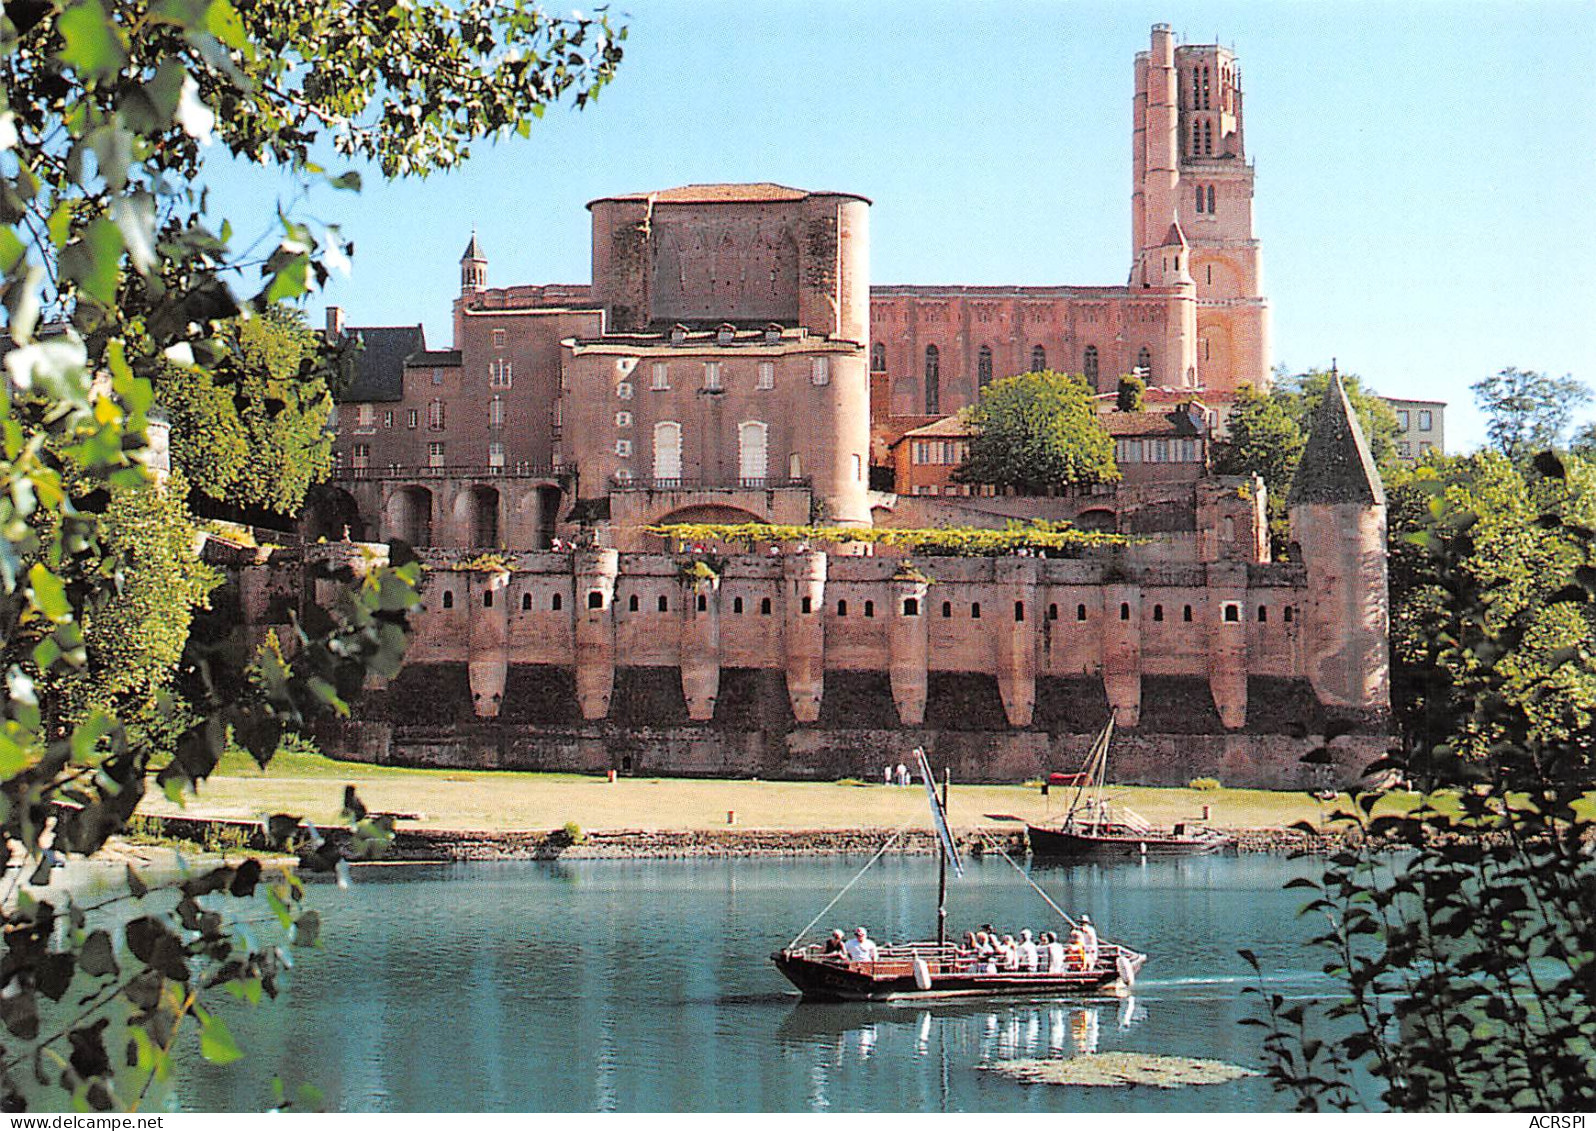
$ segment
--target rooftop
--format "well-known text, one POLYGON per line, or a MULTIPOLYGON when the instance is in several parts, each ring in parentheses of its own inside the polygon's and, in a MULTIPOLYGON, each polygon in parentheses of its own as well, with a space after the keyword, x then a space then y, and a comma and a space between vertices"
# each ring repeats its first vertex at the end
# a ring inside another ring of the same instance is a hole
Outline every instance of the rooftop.
POLYGON ((660 190, 601 197, 589 202, 588 207, 606 201, 648 201, 659 204, 794 202, 816 196, 840 196, 849 197, 870 203, 869 199, 854 193, 820 192, 798 189, 769 182, 750 183, 721 183, 695 184, 660 190))

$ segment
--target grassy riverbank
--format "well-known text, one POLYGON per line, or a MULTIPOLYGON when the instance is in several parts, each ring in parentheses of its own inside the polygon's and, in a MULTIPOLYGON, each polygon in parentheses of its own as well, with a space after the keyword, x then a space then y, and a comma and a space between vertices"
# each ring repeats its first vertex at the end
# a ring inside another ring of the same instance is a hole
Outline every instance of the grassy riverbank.
MULTIPOLYGON (((873 784, 629 778, 610 783, 599 776, 496 771, 423 770, 344 763, 315 754, 284 752, 263 773, 243 755, 230 754, 184 809, 158 796, 147 798, 140 811, 158 814, 251 820, 269 812, 291 812, 325 823, 337 815, 343 784, 353 784, 370 809, 401 814, 400 828, 505 832, 556 829, 572 821, 586 830, 698 831, 728 828, 728 812, 735 813, 735 828, 780 830, 929 827, 922 787, 896 788, 873 784)), ((1161 825, 1200 817, 1204 804, 1211 807, 1211 824, 1227 828, 1280 828, 1302 819, 1318 823, 1332 807, 1301 793, 1227 789, 1203 790, 1124 787, 1112 791, 1113 799, 1161 825)), ((1041 821, 1060 814, 1067 799, 1062 790, 1044 798, 1035 786, 954 786, 950 808, 954 825, 966 828, 1016 829, 1021 820, 1041 821)), ((1392 805, 1406 803, 1406 795, 1394 795, 1392 805)))

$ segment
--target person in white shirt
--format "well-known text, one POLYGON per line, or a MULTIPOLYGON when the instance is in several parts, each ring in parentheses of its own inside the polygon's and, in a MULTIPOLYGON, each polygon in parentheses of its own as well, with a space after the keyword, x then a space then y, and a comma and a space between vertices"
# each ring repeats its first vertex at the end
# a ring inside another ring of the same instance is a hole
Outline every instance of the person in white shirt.
POLYGON ((865 927, 860 926, 855 929, 854 937, 848 940, 844 947, 845 956, 851 961, 858 962, 874 962, 878 957, 878 948, 876 943, 869 938, 865 927))
POLYGON ((1038 952, 1036 944, 1032 941, 1032 932, 1028 929, 1023 929, 1021 933, 1021 940, 1018 946, 1019 965, 1025 972, 1035 972, 1038 964, 1038 952))
POLYGON ((1086 965, 1088 969, 1095 969, 1098 959, 1100 949, 1098 936, 1088 915, 1083 914, 1080 918, 1080 928, 1083 938, 1086 965))
POLYGON ((999 961, 1000 968, 1004 971, 1016 971, 1019 967, 1019 952, 1018 947, 1011 935, 1003 935, 999 945, 1000 956, 999 961))
POLYGON ((1045 947, 1046 957, 1046 974, 1059 974, 1065 971, 1065 949, 1057 934, 1050 932, 1044 936, 1047 941, 1045 947))

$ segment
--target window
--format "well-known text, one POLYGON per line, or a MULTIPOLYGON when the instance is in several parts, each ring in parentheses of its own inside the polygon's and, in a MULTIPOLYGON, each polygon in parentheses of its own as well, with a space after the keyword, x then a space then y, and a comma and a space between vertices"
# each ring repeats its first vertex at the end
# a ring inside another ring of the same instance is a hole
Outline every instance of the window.
POLYGON ((1087 607, 1083 604, 1078 604, 1076 612, 1078 622, 1083 622, 1087 620, 1087 607))
POLYGON ((874 605, 873 600, 866 600, 864 607, 864 616, 867 618, 874 618, 874 605))
POLYGON ((696 598, 696 611, 701 612, 707 611, 707 597, 703 594, 698 594, 696 598))
POLYGON ((1268 611, 1266 606, 1259 606, 1257 611, 1258 615, 1257 618, 1259 623, 1267 623, 1268 619, 1268 611))
POLYGON ((769 390, 774 388, 775 364, 769 361, 760 361, 757 367, 756 389, 769 390))
POLYGON ((1023 601, 1016 601, 1014 604, 1014 619, 1016 623, 1023 623, 1025 619, 1025 607, 1023 601))
POLYGON ((1099 355, 1096 345, 1088 345, 1085 349, 1083 359, 1083 372, 1089 384, 1095 387, 1099 377, 1099 355))
POLYGON ((1130 607, 1128 603, 1122 602, 1120 608, 1120 618, 1122 621, 1126 621, 1130 620, 1130 607))
POLYGON ((745 483, 760 483, 767 477, 767 425, 756 420, 740 423, 738 430, 739 452, 739 479, 745 483))
POLYGON ((950 602, 943 602, 941 611, 941 615, 944 619, 951 618, 952 614, 952 607, 950 602))
POLYGON ((852 459, 853 475, 855 480, 860 482, 864 481, 863 461, 860 454, 854 453, 851 458, 852 459))
POLYGON ((626 411, 620 411, 615 414, 614 423, 617 428, 630 428, 633 423, 633 417, 631 413, 626 411))
POLYGON ((1420 410, 1418 413, 1418 427, 1419 431, 1427 432, 1432 430, 1433 420, 1432 410, 1420 410))
POLYGON ((811 596, 803 596, 801 603, 801 613, 807 615, 812 614, 813 610, 813 604, 811 596))
POLYGON ((491 337, 493 348, 504 348, 507 343, 507 330, 496 328, 491 331, 491 337))
POLYGON ((1412 443, 1406 440, 1399 440, 1396 445, 1398 450, 1398 454, 1403 457, 1410 457, 1412 453, 1412 443))
POLYGON ((734 598, 733 605, 733 610, 734 614, 741 615, 744 611, 744 599, 740 596, 734 598))
POLYGON ((489 363, 489 387, 506 388, 511 387, 513 364, 509 359, 497 358, 489 363))
POLYGON ((1285 623, 1292 623, 1294 618, 1294 611, 1292 607, 1288 606, 1284 608, 1283 619, 1285 623))
POLYGON ((940 415, 940 365, 938 348, 934 345, 928 345, 925 352, 925 411, 927 415, 940 415))
POLYGON ((452 609, 454 606, 454 596, 452 592, 445 590, 442 595, 442 607, 445 609, 452 609))
POLYGON ((1153 385, 1152 374, 1152 361, 1150 352, 1147 347, 1143 347, 1138 351, 1137 362, 1137 367, 1143 380, 1149 385, 1153 385))
POLYGON ((816 386, 823 386, 829 384, 829 359, 824 357, 811 358, 811 383, 816 386))
POLYGON ((720 362, 706 362, 704 366, 704 390, 709 391, 722 391, 722 367, 720 362))
POLYGON ((506 455, 504 442, 493 441, 488 444, 488 467, 499 468, 504 467, 506 455))
POLYGON ((483 608, 492 608, 494 603, 493 598, 493 590, 485 590, 483 596, 483 608))
POLYGON ((657 599, 657 612, 664 613, 669 611, 668 597, 664 595, 660 595, 657 599))
POLYGON ((409 409, 406 413, 406 424, 407 428, 414 429, 418 427, 419 423, 419 409, 409 409))
POLYGON ((1215 213, 1215 186, 1209 185, 1206 190, 1207 213, 1211 214, 1215 213))
POLYGON ((628 606, 628 611, 634 613, 639 611, 640 607, 640 599, 638 595, 634 594, 629 597, 628 606))
POLYGON ((1408 431, 1411 427, 1411 416, 1409 410, 1397 410, 1396 414, 1399 430, 1404 431, 1408 431))
POLYGON ((394 421, 394 414, 392 410, 385 410, 383 416, 383 424, 384 428, 392 428, 394 421))
POLYGON ((1432 449, 1433 445, 1430 441, 1419 441, 1419 454, 1422 456, 1429 453, 1432 449))
POLYGON ((550 607, 552 611, 561 611, 563 602, 562 599, 562 594, 558 592, 554 592, 551 596, 551 600, 550 607))
POLYGON ((760 608, 760 615, 767 616, 771 614, 772 604, 770 598, 766 597, 761 599, 760 608))
POLYGON ((531 611, 532 607, 532 596, 530 592, 522 593, 520 606, 522 611, 531 611))
POLYGON ((501 396, 495 395, 489 402, 489 428, 502 428, 504 421, 504 402, 501 396))
POLYGON ((428 442, 428 467, 444 467, 445 445, 441 442, 428 442))
POLYGON ((441 398, 435 398, 428 405, 428 428, 432 431, 442 431, 445 426, 445 405, 441 398))
POLYGON ((848 615, 847 610, 847 601, 844 599, 838 599, 836 607, 836 615, 839 617, 845 617, 848 615))
POLYGON ((790 480, 796 481, 802 479, 802 464, 800 454, 795 452, 789 455, 788 468, 788 476, 790 480))
POLYGON ((1205 210, 1205 195, 1203 186, 1199 185, 1195 187, 1195 211, 1202 214, 1205 210))
POLYGON ((993 359, 992 352, 989 346, 983 345, 978 352, 977 363, 978 388, 983 388, 991 383, 993 375, 993 359))
POLYGON ((652 362, 651 367, 651 377, 650 390, 666 390, 670 389, 668 363, 662 362, 652 362))
POLYGON ((653 479, 679 481, 682 475, 681 454, 681 440, 682 432, 680 423, 665 421, 655 424, 653 434, 653 479))
POLYGON ((629 382, 618 382, 615 388, 615 392, 618 399, 629 400, 633 398, 633 385, 629 382))
POLYGON ((886 356, 886 348, 884 343, 877 342, 871 346, 870 367, 873 372, 883 372, 887 369, 886 356))
POLYGON ((1035 372, 1042 372, 1046 370, 1047 366, 1046 349, 1039 344, 1032 347, 1030 358, 1030 371, 1035 372))
POLYGON ((902 611, 902 615, 906 617, 917 617, 919 614, 919 603, 917 598, 905 598, 903 602, 902 611))
POLYGON ((369 467, 369 458, 370 452, 369 445, 362 443, 353 444, 351 466, 356 469, 363 469, 369 467))
POLYGON ((1156 622, 1162 622, 1164 617, 1162 604, 1155 604, 1153 611, 1153 615, 1152 619, 1156 622))
POLYGON ((1048 605, 1047 618, 1050 621, 1056 621, 1058 618, 1058 607, 1056 603, 1048 605))
POLYGON ((356 423, 357 427, 364 429, 370 429, 374 427, 375 419, 375 408, 370 404, 361 404, 358 406, 356 423))
POLYGON ((1183 608, 1182 618, 1184 622, 1190 623, 1193 619, 1193 610, 1191 605, 1187 604, 1183 608))
POLYGON ((587 598, 587 607, 591 610, 603 609, 603 596, 601 591, 595 590, 589 592, 587 598))
POLYGON ((617 439, 614 446, 614 452, 618 457, 627 458, 632 455, 632 441, 628 439, 617 439))
POLYGON ((980 619, 981 615, 981 608, 979 603, 977 602, 971 604, 970 619, 980 619))
POLYGON ((1240 623, 1240 608, 1238 604, 1234 603, 1226 603, 1223 607, 1223 620, 1227 623, 1240 623))
POLYGON ((1212 121, 1205 121, 1203 125, 1204 139, 1204 156, 1210 156, 1213 154, 1213 142, 1212 121))
POLYGON ((443 383, 443 374, 441 370, 436 368, 431 370, 431 384, 434 386, 441 386, 443 383))

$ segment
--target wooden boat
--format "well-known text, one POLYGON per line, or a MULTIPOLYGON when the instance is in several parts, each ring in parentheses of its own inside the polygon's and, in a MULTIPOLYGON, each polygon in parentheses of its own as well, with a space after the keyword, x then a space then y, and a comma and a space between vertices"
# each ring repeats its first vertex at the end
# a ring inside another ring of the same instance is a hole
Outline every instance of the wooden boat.
POLYGON ((1063 820, 1048 826, 1026 825, 1032 855, 1040 859, 1089 860, 1205 855, 1227 848, 1233 841, 1228 835, 1191 821, 1168 828, 1155 827, 1127 807, 1114 808, 1104 795, 1107 761, 1115 723, 1113 713, 1091 746, 1081 772, 1072 776, 1075 792, 1063 820))
MULTIPOLYGON (((1115 943, 1100 942, 1095 964, 1088 967, 1067 966, 1063 972, 1050 974, 1040 971, 984 969, 979 958, 946 940, 946 882, 949 862, 962 874, 955 845, 946 820, 947 780, 939 800, 926 755, 917 748, 916 755, 930 801, 934 824, 940 843, 936 941, 880 946, 874 960, 855 961, 840 953, 826 953, 821 945, 796 946, 797 940, 769 956, 778 969, 807 999, 831 1001, 882 1001, 960 999, 1008 996, 1074 996, 1096 992, 1128 990, 1147 956, 1115 943)), ((1033 887, 1064 920, 1074 923, 1027 877, 1033 887)))

